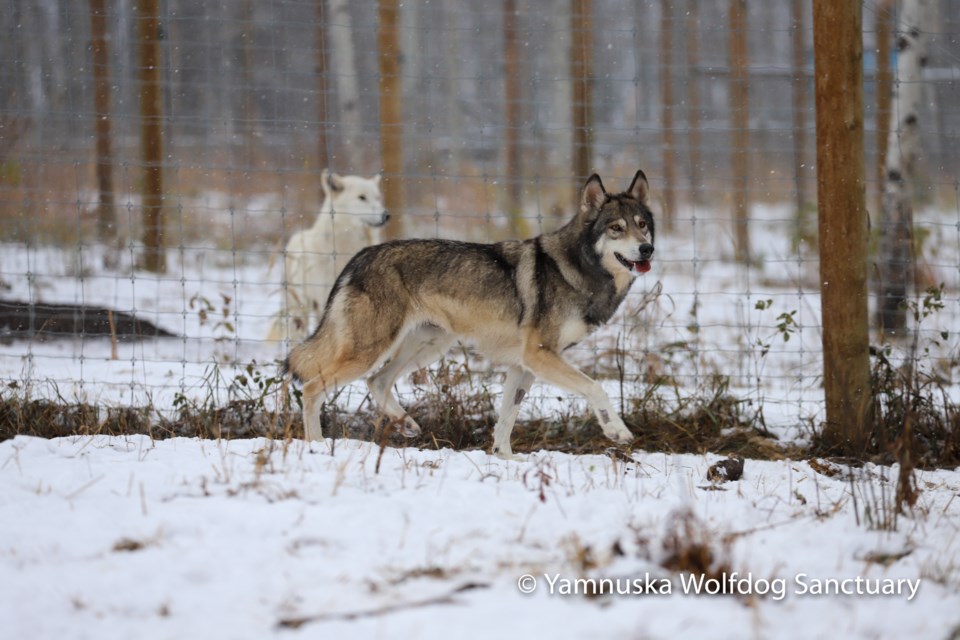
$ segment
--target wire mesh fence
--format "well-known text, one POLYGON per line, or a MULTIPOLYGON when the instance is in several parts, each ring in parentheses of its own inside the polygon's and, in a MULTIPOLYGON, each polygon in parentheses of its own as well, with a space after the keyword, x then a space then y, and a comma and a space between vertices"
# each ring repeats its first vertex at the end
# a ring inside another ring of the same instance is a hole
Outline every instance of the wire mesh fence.
MULTIPOLYGON (((823 417, 813 93, 813 48, 809 1, 747 4, 734 0, 619 3, 608 0, 396 3, 272 0, 268 2, 7 0, 2 19, 0 90, 0 372, 7 386, 40 397, 166 410, 189 397, 223 399, 256 392, 252 372, 275 371, 291 344, 270 331, 294 297, 306 298, 286 259, 298 231, 316 228, 309 250, 339 269, 358 247, 388 237, 437 237, 489 242, 553 231, 573 215, 580 188, 589 173, 598 171, 610 191, 623 190, 637 169, 644 169, 654 190, 658 223, 654 270, 638 279, 615 320, 566 355, 623 403, 656 394, 676 398, 723 391, 776 427, 800 432, 823 417), (391 221, 382 229, 359 223, 366 213, 343 203, 336 213, 337 176, 325 195, 323 170, 364 177, 381 192, 391 221)), ((864 2, 867 200, 875 233, 885 222, 881 206, 889 144, 899 145, 898 104, 883 100, 897 87, 919 86, 919 157, 913 169, 912 280, 904 305, 910 333, 889 342, 901 358, 913 353, 955 393, 960 353, 954 331, 960 312, 960 107, 960 14, 950 1, 931 2, 923 26, 925 64, 915 80, 902 76, 899 41, 908 30, 902 3, 864 2)), ((499 384, 488 363, 459 351, 472 385, 499 384)), ((559 391, 543 384, 534 393, 548 408, 559 391)), ((401 399, 417 396, 417 378, 401 381, 401 399)), ((340 399, 362 405, 366 392, 358 386, 340 399)), ((872 278, 883 258, 875 247, 872 278)))

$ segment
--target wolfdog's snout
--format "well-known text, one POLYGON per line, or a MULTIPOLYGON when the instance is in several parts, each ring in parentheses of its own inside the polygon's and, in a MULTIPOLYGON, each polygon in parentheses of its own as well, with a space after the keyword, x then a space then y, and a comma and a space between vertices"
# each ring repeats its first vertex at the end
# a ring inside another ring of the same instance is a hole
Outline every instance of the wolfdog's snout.
POLYGON ((640 258, 643 261, 649 260, 654 252, 654 246, 649 243, 644 243, 639 246, 639 250, 640 258))

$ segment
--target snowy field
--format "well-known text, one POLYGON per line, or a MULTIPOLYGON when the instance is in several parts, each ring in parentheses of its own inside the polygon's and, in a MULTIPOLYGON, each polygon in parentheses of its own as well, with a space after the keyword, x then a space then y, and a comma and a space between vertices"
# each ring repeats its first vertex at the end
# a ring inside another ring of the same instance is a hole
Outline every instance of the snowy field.
POLYGON ((891 471, 868 465, 849 479, 818 474, 805 462, 746 462, 744 479, 710 490, 704 474, 715 457, 635 453, 633 461, 542 452, 520 462, 505 462, 478 451, 386 449, 378 463, 378 448, 368 443, 340 441, 331 455, 330 441, 306 447, 302 442, 165 440, 138 438, 17 438, 0 444, 0 610, 6 638, 263 638, 267 637, 398 638, 948 638, 960 631, 960 473, 943 471, 919 473, 920 499, 915 514, 901 517, 897 532, 871 530, 864 515, 892 493, 891 471), (685 544, 703 543, 711 550, 715 582, 692 583, 689 575, 668 571, 677 534, 685 544))

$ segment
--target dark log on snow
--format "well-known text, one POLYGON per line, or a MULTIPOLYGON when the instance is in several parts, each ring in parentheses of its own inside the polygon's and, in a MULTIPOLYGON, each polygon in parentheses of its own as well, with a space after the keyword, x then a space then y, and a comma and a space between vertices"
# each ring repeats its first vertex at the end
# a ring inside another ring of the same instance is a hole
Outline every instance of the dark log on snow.
POLYGON ((0 300, 0 341, 10 341, 16 339, 32 339, 40 341, 57 338, 109 338, 114 334, 118 342, 127 342, 148 338, 178 336, 128 313, 84 305, 45 303, 32 303, 0 300), (113 326, 111 330, 111 313, 113 326))

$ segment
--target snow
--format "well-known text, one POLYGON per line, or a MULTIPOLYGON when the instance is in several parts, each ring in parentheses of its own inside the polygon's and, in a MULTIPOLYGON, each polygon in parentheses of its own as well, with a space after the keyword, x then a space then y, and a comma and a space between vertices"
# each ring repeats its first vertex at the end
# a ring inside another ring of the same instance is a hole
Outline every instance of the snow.
MULTIPOLYGON (((919 471, 920 503, 889 532, 870 525, 889 512, 898 469, 868 465, 849 476, 827 477, 803 462, 747 460, 744 478, 711 490, 705 472, 717 457, 634 452, 634 462, 546 451, 509 463, 477 451, 385 449, 366 443, 346 440, 331 443, 87 437, 44 440, 22 437, 0 443, 0 612, 8 638, 359 637, 720 637, 946 637, 958 628, 960 470, 919 471), (663 568, 672 524, 681 513, 692 513, 713 553, 752 588, 783 583, 784 595, 684 595, 682 576, 663 568), (672 594, 586 596, 559 593, 576 578, 615 579, 620 586, 645 577, 670 580, 672 594), (917 595, 798 594, 805 583, 859 579, 876 581, 921 580, 917 595), (539 583, 533 595, 520 594, 517 582, 528 573, 539 583)), ((100 305, 134 313, 184 337, 119 345, 116 360, 106 339, 15 341, 0 349, 0 380, 21 395, 170 411, 177 397, 220 403, 244 392, 235 382, 251 362, 270 376, 286 348, 262 341, 279 303, 280 275, 267 251, 225 249, 233 229, 263 230, 279 215, 269 199, 246 208, 199 206, 218 240, 170 250, 170 272, 162 277, 135 270, 130 252, 115 269, 103 268, 101 247, 63 249, 7 243, 0 244, 0 280, 5 298, 100 305)), ((751 225, 757 262, 747 269, 733 264, 727 214, 698 209, 658 238, 653 272, 639 279, 619 315, 597 336, 569 353, 573 361, 601 381, 617 405, 621 389, 609 355, 618 343, 625 349, 625 393, 642 398, 659 377, 670 381, 660 391, 670 398, 702 394, 722 375, 731 395, 762 411, 768 426, 786 440, 802 440, 822 416, 819 298, 816 255, 789 247, 790 210, 782 205, 757 205, 751 225), (794 312, 797 326, 787 341, 777 328, 779 314, 794 312)), ((918 212, 928 232, 926 268, 933 280, 946 283, 945 309, 924 321, 919 344, 948 393, 958 394, 958 337, 933 338, 960 325, 960 247, 954 213, 918 212)), ((577 413, 584 404, 540 383, 523 406, 523 417, 577 413)), ((471 364, 471 379, 497 393, 500 378, 471 364)), ((353 385, 339 399, 349 408, 364 402, 364 385, 353 385)), ((417 397, 423 388, 406 379, 398 386, 402 403, 417 397)))
POLYGON ((634 462, 545 451, 508 463, 478 451, 384 449, 358 441, 319 442, 152 440, 142 437, 20 438, 0 443, 0 611, 8 638, 337 637, 557 637, 764 637, 944 637, 958 625, 960 473, 947 471, 920 472, 921 497, 913 515, 901 516, 896 532, 872 530, 862 522, 870 494, 893 491, 893 470, 867 465, 851 480, 817 474, 805 461, 747 462, 743 479, 708 491, 704 473, 715 457, 635 452, 634 462), (688 509, 719 561, 725 558, 744 592, 781 579, 784 596, 684 593, 682 577, 661 567, 673 515, 688 509), (669 581, 670 591, 590 597, 562 593, 577 578, 669 581), (856 595, 802 593, 818 581, 843 580, 851 592, 856 578, 893 585, 899 580, 921 581, 916 594, 856 595), (521 594, 517 582, 528 573, 538 581, 534 594, 521 594), (886 566, 869 558, 879 554, 903 556, 886 566))

